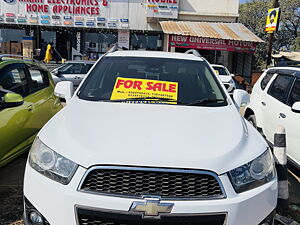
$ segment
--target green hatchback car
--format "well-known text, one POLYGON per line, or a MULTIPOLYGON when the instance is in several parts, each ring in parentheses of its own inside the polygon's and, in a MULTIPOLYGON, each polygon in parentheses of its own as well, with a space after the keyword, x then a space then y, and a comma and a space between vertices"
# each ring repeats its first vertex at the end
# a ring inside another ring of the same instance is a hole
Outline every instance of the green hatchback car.
POLYGON ((29 149, 35 137, 38 132, 52 116, 56 114, 62 107, 60 100, 54 94, 54 85, 52 77, 45 67, 30 60, 24 60, 6 57, 5 55, 0 56, 0 167, 7 163, 16 157, 29 149))

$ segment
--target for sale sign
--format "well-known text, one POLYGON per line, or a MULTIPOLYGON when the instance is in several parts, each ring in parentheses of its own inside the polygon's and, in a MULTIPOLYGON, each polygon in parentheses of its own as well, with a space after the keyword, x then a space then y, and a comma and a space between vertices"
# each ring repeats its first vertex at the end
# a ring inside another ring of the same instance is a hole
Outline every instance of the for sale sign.
POLYGON ((142 79, 138 79, 118 77, 115 83, 113 91, 110 100, 124 100, 128 99, 129 100, 133 98, 146 98, 151 100, 146 100, 147 102, 152 101, 156 99, 164 98, 169 99, 175 101, 167 102, 160 101, 163 103, 176 104, 177 100, 178 92, 178 82, 174 82, 155 80, 142 79), (153 98, 153 100, 150 99, 153 98))

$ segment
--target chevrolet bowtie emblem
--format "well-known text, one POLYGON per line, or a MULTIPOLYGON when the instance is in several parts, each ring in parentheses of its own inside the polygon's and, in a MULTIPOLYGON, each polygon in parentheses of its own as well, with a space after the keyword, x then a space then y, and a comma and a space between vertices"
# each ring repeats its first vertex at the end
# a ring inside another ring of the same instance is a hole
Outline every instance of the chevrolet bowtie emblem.
POLYGON ((135 201, 131 206, 130 211, 137 212, 143 212, 145 217, 146 216, 153 217, 161 215, 159 214, 162 213, 170 213, 174 205, 173 203, 160 203, 160 199, 158 198, 145 198, 145 201, 143 202, 135 201))

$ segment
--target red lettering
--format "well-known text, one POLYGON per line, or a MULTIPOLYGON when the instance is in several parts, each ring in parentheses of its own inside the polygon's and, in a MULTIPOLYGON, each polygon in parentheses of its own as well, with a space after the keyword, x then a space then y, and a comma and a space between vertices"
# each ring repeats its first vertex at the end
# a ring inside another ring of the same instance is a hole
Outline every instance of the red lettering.
POLYGON ((96 8, 96 13, 94 14, 99 15, 100 13, 100 9, 98 8, 96 8))
POLYGON ((162 83, 157 83, 153 85, 153 91, 161 91, 162 87, 162 83))
POLYGON ((176 92, 176 84, 170 84, 169 87, 169 92, 176 92))
POLYGON ((170 92, 168 91, 170 90, 166 89, 167 84, 165 83, 163 83, 162 86, 162 91, 166 92, 170 92))
POLYGON ((124 85, 124 80, 120 79, 118 79, 116 86, 116 88, 118 88, 122 85, 124 85))
POLYGON ((148 82, 146 83, 148 87, 147 86, 146 90, 152 90, 153 88, 152 84, 153 86, 153 82, 148 82))
POLYGON ((131 88, 133 84, 133 81, 131 80, 127 80, 126 82, 125 80, 124 87, 127 88, 131 88))
POLYGON ((52 9, 53 13, 57 13, 57 6, 55 6, 57 5, 53 6, 53 7, 52 9))
POLYGON ((90 8, 91 7, 88 7, 86 8, 87 14, 91 15, 90 8))
POLYGON ((133 89, 137 89, 136 88, 139 90, 143 89, 141 88, 142 82, 143 81, 135 81, 134 80, 133 89))

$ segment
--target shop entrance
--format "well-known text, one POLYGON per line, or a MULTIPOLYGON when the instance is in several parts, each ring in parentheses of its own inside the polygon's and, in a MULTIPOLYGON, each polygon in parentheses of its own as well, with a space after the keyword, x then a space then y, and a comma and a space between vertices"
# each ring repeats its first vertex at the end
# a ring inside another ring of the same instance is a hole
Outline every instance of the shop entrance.
POLYGON ((64 30, 65 31, 57 31, 56 33, 56 37, 55 50, 57 51, 54 51, 53 55, 56 61, 61 61, 61 58, 69 60, 71 59, 72 34, 72 32, 64 30))

